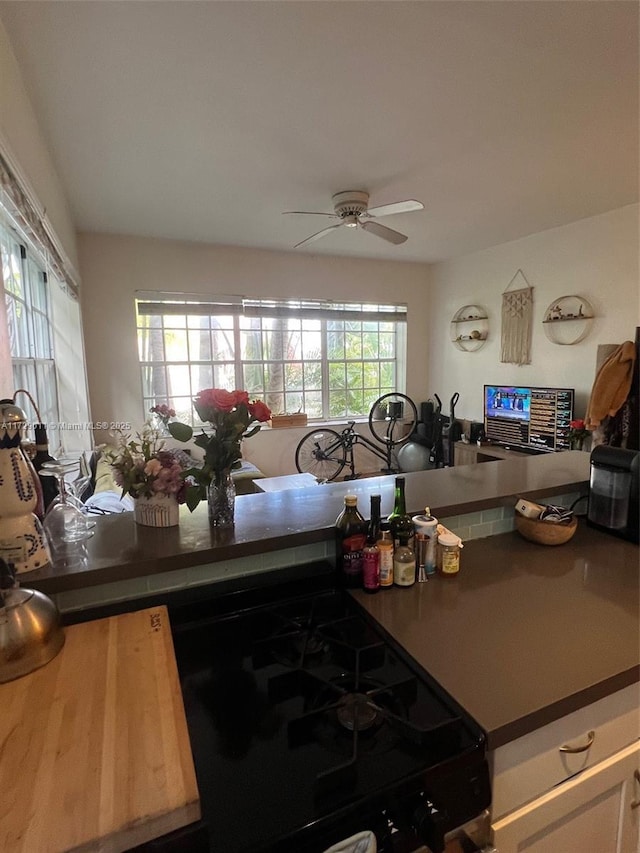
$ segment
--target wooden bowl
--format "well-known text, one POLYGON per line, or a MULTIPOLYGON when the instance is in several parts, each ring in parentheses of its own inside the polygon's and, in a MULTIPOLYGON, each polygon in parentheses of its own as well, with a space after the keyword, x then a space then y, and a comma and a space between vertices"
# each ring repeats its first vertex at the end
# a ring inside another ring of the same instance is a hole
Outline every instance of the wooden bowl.
POLYGON ((527 518, 517 513, 515 515, 515 526, 519 533, 526 539, 535 543, 545 545, 560 545, 569 541, 573 536, 577 528, 577 519, 575 515, 569 523, 556 523, 527 518))

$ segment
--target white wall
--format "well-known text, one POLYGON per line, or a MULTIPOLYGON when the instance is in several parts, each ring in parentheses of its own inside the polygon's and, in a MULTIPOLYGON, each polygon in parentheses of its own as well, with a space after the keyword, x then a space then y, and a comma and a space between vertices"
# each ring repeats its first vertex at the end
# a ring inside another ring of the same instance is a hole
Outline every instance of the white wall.
MULTIPOLYGON (((429 318, 428 266, 424 264, 340 258, 98 234, 79 234, 78 242, 82 276, 82 308, 92 416, 94 421, 130 422, 135 429, 143 422, 141 383, 136 344, 134 298, 135 290, 220 294, 238 294, 250 297, 301 297, 408 302, 408 348, 407 393, 416 401, 424 399, 428 389, 426 373, 429 318)), ((271 476, 295 472, 294 451, 301 430, 264 430, 244 444, 243 455, 271 476)), ((96 442, 108 441, 108 435, 96 432, 96 442)))
POLYGON ((595 373, 597 345, 634 340, 636 326, 640 325, 639 254, 639 206, 631 205, 620 209, 432 266, 430 280, 429 385, 445 402, 456 391, 461 393, 455 416, 482 420, 484 383, 549 385, 576 388, 576 416, 584 415, 595 373), (531 364, 522 366, 500 363, 502 294, 519 268, 533 287, 534 307, 531 364), (597 315, 585 340, 572 346, 560 346, 547 339, 542 322, 545 312, 553 301, 566 294, 577 294, 588 299, 597 315), (462 305, 480 303, 488 310, 490 328, 488 341, 477 352, 461 352, 450 340, 450 320, 462 305))
POLYGON ((22 175, 26 178, 34 192, 42 210, 46 210, 46 217, 72 265, 78 270, 78 261, 75 229, 62 185, 59 179, 39 127, 35 112, 29 98, 5 28, 0 20, 0 149, 19 165, 22 175))

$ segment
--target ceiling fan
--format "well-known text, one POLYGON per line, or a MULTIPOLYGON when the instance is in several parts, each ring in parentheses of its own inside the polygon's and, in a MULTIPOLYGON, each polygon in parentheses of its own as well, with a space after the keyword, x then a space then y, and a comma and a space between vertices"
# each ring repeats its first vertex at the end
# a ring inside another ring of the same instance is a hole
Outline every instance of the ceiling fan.
POLYGON ((380 217, 425 209, 424 205, 416 200, 407 200, 371 208, 368 207, 369 193, 362 191, 343 191, 333 195, 332 200, 334 207, 334 213, 306 211, 286 211, 285 214, 330 216, 341 221, 327 227, 296 244, 294 248, 300 247, 323 237, 335 229, 344 226, 355 228, 359 227, 389 242, 397 245, 403 243, 407 240, 407 236, 383 225, 374 220, 380 217))

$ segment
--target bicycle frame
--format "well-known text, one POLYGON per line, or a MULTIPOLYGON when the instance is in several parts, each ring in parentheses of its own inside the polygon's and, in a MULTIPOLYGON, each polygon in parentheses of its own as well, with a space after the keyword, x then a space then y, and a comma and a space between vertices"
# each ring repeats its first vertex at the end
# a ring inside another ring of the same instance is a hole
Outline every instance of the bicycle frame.
MULTIPOLYGON (((355 479, 359 476, 355 471, 354 453, 353 449, 355 445, 362 444, 371 452, 386 463, 386 467, 381 469, 382 473, 397 473, 397 468, 392 467, 392 446, 390 443, 384 452, 369 439, 359 433, 354 429, 355 425, 355 421, 350 421, 347 426, 340 434, 341 439, 340 444, 344 447, 347 454, 346 464, 348 464, 350 469, 350 474, 344 479, 355 479)), ((387 435, 391 435, 393 431, 393 424, 396 422, 392 419, 387 430, 387 435)), ((330 447, 325 450, 328 454, 338 446, 336 443, 335 447, 330 447)))

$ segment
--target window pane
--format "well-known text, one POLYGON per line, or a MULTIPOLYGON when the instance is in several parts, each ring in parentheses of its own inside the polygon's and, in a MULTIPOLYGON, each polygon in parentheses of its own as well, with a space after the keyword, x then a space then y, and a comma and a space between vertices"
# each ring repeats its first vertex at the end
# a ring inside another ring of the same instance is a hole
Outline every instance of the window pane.
POLYGON ((381 333, 379 337, 379 358, 391 358, 395 356, 395 335, 392 333, 381 333))
POLYGON ((46 288, 45 275, 43 270, 37 266, 35 262, 31 261, 28 263, 29 273, 29 280, 31 292, 31 299, 33 307, 45 314, 47 313, 47 292, 46 288))
POLYGON ((186 315, 175 315, 169 314, 163 316, 163 324, 165 329, 186 329, 186 315))
POLYGON ((22 264, 19 247, 12 239, 7 245, 3 244, 2 258, 3 264, 3 280, 5 290, 22 300, 26 300, 27 296, 25 291, 22 270, 22 264))
POLYGON ((164 366, 142 366, 143 395, 155 401, 163 402, 167 396, 167 387, 165 370, 164 366))
POLYGON ((212 357, 210 332, 208 328, 204 330, 192 330, 188 332, 189 358, 190 361, 211 361, 212 357))
POLYGON ((323 416, 322 405, 322 397, 321 392, 317 391, 315 392, 305 392, 304 397, 304 403, 303 408, 309 418, 319 418, 323 416))
POLYGON ((328 358, 333 359, 344 359, 344 332, 329 332, 327 336, 327 350, 328 358))
POLYGON ((305 390, 317 389, 321 389, 322 383, 322 366, 320 362, 306 362, 304 366, 304 384, 305 390))
POLYGON ((344 391, 330 391, 329 396, 329 417, 333 418, 344 417, 347 413, 346 396, 344 391))
POLYGON ((338 362, 339 363, 333 362, 329 364, 329 380, 330 388, 332 389, 345 387, 345 367, 344 363, 338 362))
POLYGON ((242 330, 240 335, 241 355, 242 359, 251 361, 262 360, 262 334, 259 325, 255 328, 242 330))
POLYGON ((380 388, 381 394, 390 392, 394 390, 395 380, 395 375, 394 364, 387 362, 380 362, 380 388))
POLYGON ((301 363, 290 363, 285 366, 285 387, 287 391, 296 390, 302 390, 303 384, 303 371, 301 363))
POLYGON ((178 396, 189 394, 191 390, 190 383, 190 369, 188 365, 182 365, 168 364, 166 369, 167 371, 167 393, 171 396, 177 395, 178 396))
POLYGON ((245 364, 243 367, 244 389, 248 393, 250 398, 257 397, 262 397, 264 389, 262 365, 252 364, 245 364))
POLYGON ((214 370, 214 381, 211 387, 222 388, 230 391, 235 389, 235 368, 233 364, 218 364, 216 362, 213 366, 214 370))
POLYGON ((345 341, 346 359, 362 359, 362 339, 360 334, 352 333, 347 333, 345 337, 345 341))
POLYGON ((375 389, 379 387, 380 381, 380 370, 378 362, 366 362, 363 367, 364 379, 364 389, 375 389))
POLYGON ((353 416, 361 416, 368 415, 368 409, 365 405, 363 392, 359 390, 348 389, 347 398, 348 415, 353 416))
POLYGON ((320 331, 303 331, 302 346, 302 357, 305 359, 317 359, 321 357, 322 349, 322 337, 320 331))
POLYGON ((36 398, 42 419, 44 423, 57 423, 59 419, 57 401, 57 390, 55 371, 55 367, 53 361, 35 362, 36 374, 36 398))
POLYGON ((212 334, 212 353, 211 358, 215 361, 227 361, 234 358, 234 353, 233 332, 231 331, 214 327, 212 334))
POLYGON ((361 389, 363 386, 363 367, 362 363, 348 363, 346 367, 347 381, 347 387, 361 389))
POLYGON ((287 393, 285 396, 286 413, 294 413, 302 410, 303 404, 303 397, 302 393, 287 393))
POLYGON ((214 387, 214 371, 212 363, 207 365, 191 365, 191 388, 194 396, 201 390, 214 387))
POLYGON ((35 358, 50 358, 52 354, 49 342, 49 325, 46 317, 38 312, 33 312, 33 319, 35 358))
POLYGON ((187 333, 186 330, 179 330, 165 329, 164 340, 165 338, 166 361, 188 361, 187 333))
POLYGON ((6 300, 8 327, 11 355, 15 358, 29 358, 31 354, 29 347, 29 338, 27 324, 27 312, 25 304, 6 293, 6 300))

